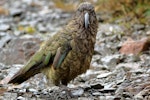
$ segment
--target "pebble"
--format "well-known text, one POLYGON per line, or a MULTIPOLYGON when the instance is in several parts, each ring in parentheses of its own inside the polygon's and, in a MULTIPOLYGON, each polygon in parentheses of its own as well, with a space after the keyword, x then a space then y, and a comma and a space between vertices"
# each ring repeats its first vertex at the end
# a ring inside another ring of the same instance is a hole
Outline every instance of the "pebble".
POLYGON ((105 96, 99 96, 99 100, 107 100, 105 96))
POLYGON ((73 90, 71 92, 72 97, 73 96, 81 96, 84 92, 85 91, 81 88, 73 90))
POLYGON ((15 100, 17 97, 17 93, 15 93, 5 92, 4 94, 4 98, 7 100, 15 100))
POLYGON ((136 24, 132 27, 136 30, 142 30, 146 27, 142 24, 136 24))
POLYGON ((112 74, 112 72, 107 72, 109 73, 104 73, 97 76, 97 78, 104 78, 112 74))
POLYGON ((18 98, 17 96, 17 100, 25 100, 27 99, 21 96, 19 96, 18 98))
POLYGON ((145 33, 148 35, 150 35, 150 30, 145 33))
POLYGON ((92 95, 94 96, 98 96, 102 94, 99 92, 93 92, 92 95))
POLYGON ((102 58, 101 57, 101 62, 103 62, 103 64, 107 66, 108 69, 113 69, 117 64, 117 63, 119 60, 120 55, 118 54, 114 55, 106 56, 102 58))
POLYGON ((39 92, 35 89, 31 88, 27 89, 29 90, 29 92, 35 93, 39 92))
POLYGON ((0 48, 3 48, 5 44, 13 38, 12 36, 8 35, 5 36, 0 39, 0 48))
POLYGON ((18 91, 21 93, 25 93, 26 91, 26 89, 22 89, 18 91))
POLYGON ((43 25, 39 24, 37 27, 37 28, 39 31, 39 32, 43 33, 47 32, 46 26, 45 28, 43 25))
POLYGON ((0 24, 0 31, 8 31, 6 30, 10 29, 10 25, 4 24, 0 24))
POLYGON ((73 100, 94 100, 86 97, 80 97, 77 99, 70 99, 73 100))
POLYGON ((23 10, 18 8, 13 8, 15 9, 10 9, 10 15, 14 17, 19 16, 23 13, 23 10))
POLYGON ((126 58, 125 62, 135 62, 140 61, 140 57, 138 55, 130 54, 125 56, 127 57, 126 58))
POLYGON ((91 88, 96 89, 101 89, 105 87, 103 86, 99 83, 93 83, 95 84, 90 84, 91 86, 91 88))
POLYGON ((106 96, 106 100, 114 100, 115 97, 113 96, 106 96))
POLYGON ((24 32, 19 31, 15 31, 14 34, 14 35, 18 36, 23 35, 24 32))

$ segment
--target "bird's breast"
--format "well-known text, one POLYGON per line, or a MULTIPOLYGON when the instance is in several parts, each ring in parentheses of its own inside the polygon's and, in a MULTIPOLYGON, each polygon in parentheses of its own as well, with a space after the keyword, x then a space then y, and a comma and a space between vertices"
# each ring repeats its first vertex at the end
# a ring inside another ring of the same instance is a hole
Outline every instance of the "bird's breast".
POLYGON ((64 74, 64 78, 62 79, 67 79, 69 81, 73 79, 79 75, 86 72, 87 69, 89 69, 90 64, 94 48, 92 41, 84 40, 80 40, 77 42, 73 40, 72 39, 71 44, 72 50, 69 52, 61 66, 65 73, 64 74))

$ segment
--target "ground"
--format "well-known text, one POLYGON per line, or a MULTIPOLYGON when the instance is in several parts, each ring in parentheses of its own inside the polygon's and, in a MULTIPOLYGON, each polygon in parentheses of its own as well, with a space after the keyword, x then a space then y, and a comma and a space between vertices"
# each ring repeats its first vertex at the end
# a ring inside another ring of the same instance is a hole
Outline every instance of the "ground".
MULTIPOLYGON (((3 6, 0 6, 0 81, 0 99, 5 100, 67 100, 65 99, 72 100, 150 100, 150 55, 149 46, 150 24, 142 23, 134 23, 126 20, 130 19, 120 18, 117 19, 112 23, 104 21, 109 18, 114 19, 109 14, 105 13, 105 14, 98 12, 97 17, 99 21, 99 25, 95 47, 95 52, 93 56, 90 68, 85 74, 80 75, 69 83, 67 87, 67 90, 56 86, 51 86, 47 84, 46 77, 42 74, 35 75, 35 76, 20 85, 15 85, 5 84, 13 74, 23 66, 27 61, 39 48, 43 41, 50 37, 63 27, 67 22, 72 15, 73 15, 73 11, 64 11, 58 8, 54 7, 54 3, 48 0, 32 2, 28 0, 18 0, 10 1, 2 0, 0 3, 3 6)), ((150 23, 150 20, 146 21, 150 23)))

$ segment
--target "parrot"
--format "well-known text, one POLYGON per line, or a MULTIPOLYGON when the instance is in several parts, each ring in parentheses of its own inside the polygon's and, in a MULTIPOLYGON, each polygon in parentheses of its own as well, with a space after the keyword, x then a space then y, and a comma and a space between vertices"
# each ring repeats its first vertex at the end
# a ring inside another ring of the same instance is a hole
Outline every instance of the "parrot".
POLYGON ((94 7, 91 3, 87 2, 81 2, 83 3, 79 4, 75 12, 71 18, 65 26, 54 35, 50 38, 47 39, 39 49, 29 60, 18 72, 11 77, 8 83, 9 84, 20 84, 37 74, 39 73, 43 73, 47 78, 49 80, 55 85, 57 86, 61 85, 65 85, 66 86, 69 82, 77 77, 77 76, 82 74, 86 72, 90 67, 90 65, 92 57, 94 51, 94 47, 96 40, 96 36, 98 27, 98 23, 95 10, 94 11, 94 7))

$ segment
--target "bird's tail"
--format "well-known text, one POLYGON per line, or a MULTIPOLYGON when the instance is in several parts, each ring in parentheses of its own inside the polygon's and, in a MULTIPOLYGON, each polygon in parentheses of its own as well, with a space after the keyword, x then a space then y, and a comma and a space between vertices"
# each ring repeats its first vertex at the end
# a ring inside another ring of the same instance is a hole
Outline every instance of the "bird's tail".
POLYGON ((51 53, 49 53, 46 55, 45 56, 44 52, 39 51, 35 53, 24 67, 17 72, 9 81, 8 83, 19 84, 20 84, 36 74, 37 74, 43 70, 45 66, 46 66, 51 62, 49 62, 51 57, 51 53))
POLYGON ((45 66, 43 62, 42 63, 43 54, 39 53, 37 53, 32 57, 31 58, 27 64, 21 69, 10 79, 8 83, 19 84, 20 84, 36 74, 37 74, 42 71, 40 70, 45 66))
POLYGON ((38 74, 40 72, 40 68, 42 67, 39 67, 43 65, 41 64, 39 65, 35 66, 37 65, 35 65, 31 67, 31 68, 27 70, 25 69, 27 66, 24 67, 20 70, 10 79, 8 83, 19 84, 20 84, 28 79, 36 74, 38 74), (26 70, 26 71, 25 72, 25 70, 26 70))

